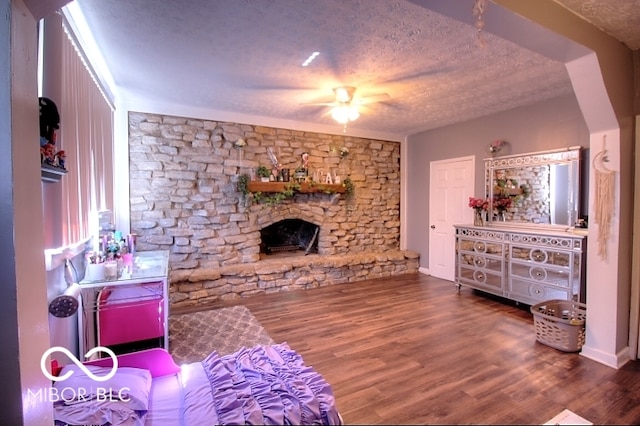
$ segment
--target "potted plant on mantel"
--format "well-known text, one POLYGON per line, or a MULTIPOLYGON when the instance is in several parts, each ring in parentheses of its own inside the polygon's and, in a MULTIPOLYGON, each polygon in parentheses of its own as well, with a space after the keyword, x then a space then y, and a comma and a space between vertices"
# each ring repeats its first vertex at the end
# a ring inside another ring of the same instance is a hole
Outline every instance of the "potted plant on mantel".
POLYGON ((262 182, 269 182, 269 178, 271 174, 271 172, 266 166, 260 165, 257 169, 256 174, 260 177, 262 182))

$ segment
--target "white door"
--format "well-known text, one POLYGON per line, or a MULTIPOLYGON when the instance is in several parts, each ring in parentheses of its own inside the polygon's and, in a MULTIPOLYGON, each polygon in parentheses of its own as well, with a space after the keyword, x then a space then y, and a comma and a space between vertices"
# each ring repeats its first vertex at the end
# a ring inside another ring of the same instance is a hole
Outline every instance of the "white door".
POLYGON ((429 272, 432 276, 452 281, 454 280, 455 257, 455 233, 454 224, 471 224, 473 219, 473 209, 468 206, 469 197, 475 196, 474 189, 475 157, 467 157, 431 162, 430 166, 429 235, 429 272))

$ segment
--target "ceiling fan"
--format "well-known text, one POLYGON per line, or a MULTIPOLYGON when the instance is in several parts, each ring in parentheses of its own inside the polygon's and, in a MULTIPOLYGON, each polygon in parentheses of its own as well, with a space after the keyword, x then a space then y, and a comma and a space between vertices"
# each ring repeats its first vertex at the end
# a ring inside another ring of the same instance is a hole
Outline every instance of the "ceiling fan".
POLYGON ((376 102, 382 102, 391 98, 386 93, 353 98, 357 87, 349 86, 340 86, 333 89, 335 100, 328 102, 316 102, 306 103, 302 105, 317 105, 332 106, 330 113, 333 119, 339 123, 344 125, 346 131, 346 126, 349 122, 354 121, 361 115, 358 107, 376 102))

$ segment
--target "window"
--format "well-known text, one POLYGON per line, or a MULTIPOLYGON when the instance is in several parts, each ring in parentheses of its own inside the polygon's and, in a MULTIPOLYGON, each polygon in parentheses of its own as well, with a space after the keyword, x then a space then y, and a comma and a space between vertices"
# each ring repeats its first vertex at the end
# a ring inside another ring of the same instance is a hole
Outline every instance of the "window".
POLYGON ((114 192, 113 165, 113 109, 100 87, 76 42, 72 40, 71 32, 66 29, 67 24, 60 15, 55 14, 45 19, 42 31, 42 85, 41 93, 55 102, 61 115, 57 141, 58 149, 65 150, 67 174, 57 183, 43 183, 45 240, 46 248, 58 253, 74 246, 82 247, 98 230, 98 211, 113 209, 114 192))

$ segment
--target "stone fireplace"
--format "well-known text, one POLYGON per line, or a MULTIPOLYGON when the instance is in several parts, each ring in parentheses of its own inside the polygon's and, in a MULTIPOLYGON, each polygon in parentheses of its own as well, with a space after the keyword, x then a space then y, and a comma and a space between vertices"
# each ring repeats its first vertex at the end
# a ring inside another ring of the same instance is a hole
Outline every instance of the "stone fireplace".
POLYGON ((263 258, 269 256, 277 256, 282 257, 288 255, 309 254, 318 252, 318 238, 320 226, 314 224, 301 219, 284 219, 261 229, 260 234, 260 252, 263 258))
POLYGON ((137 250, 168 250, 170 254, 170 289, 172 306, 198 305, 261 293, 322 286, 418 271, 419 254, 400 249, 400 144, 396 142, 306 132, 244 124, 129 112, 130 232, 137 233, 137 250), (275 152, 283 168, 294 169, 300 165, 301 153, 308 153, 308 166, 311 172, 349 177, 354 187, 353 194, 300 193, 274 204, 258 203, 250 195, 239 192, 238 181, 243 174, 250 175, 259 165, 271 165, 267 147, 275 152), (299 255, 282 257, 276 254, 290 250, 299 255), (235 144, 241 137, 246 143, 239 147, 235 144), (349 155, 340 155, 345 147, 349 155))

